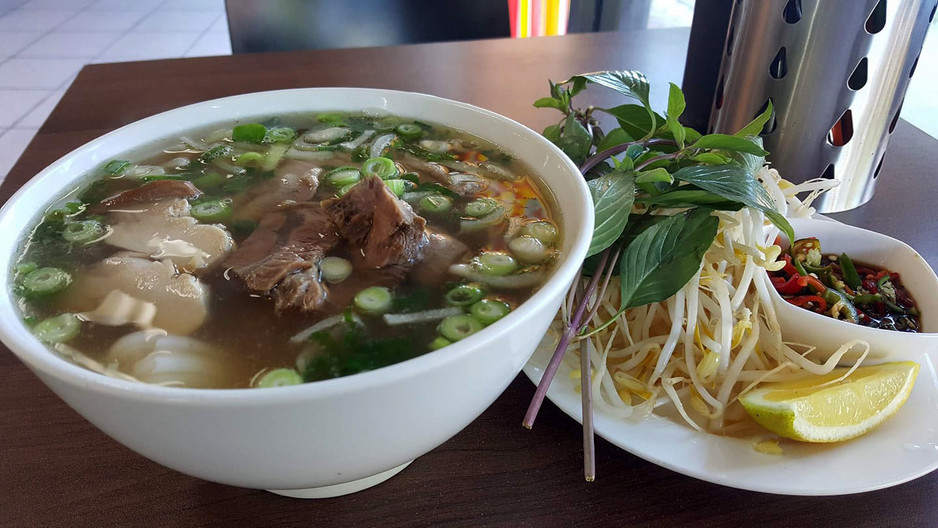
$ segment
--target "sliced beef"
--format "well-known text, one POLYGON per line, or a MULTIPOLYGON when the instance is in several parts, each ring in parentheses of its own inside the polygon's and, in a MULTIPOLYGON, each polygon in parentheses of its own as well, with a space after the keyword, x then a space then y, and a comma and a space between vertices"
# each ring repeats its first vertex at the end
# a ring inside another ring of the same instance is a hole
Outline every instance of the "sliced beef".
POLYGON ((446 234, 433 232, 428 230, 426 243, 423 248, 422 258, 414 269, 414 276, 417 281, 424 284, 439 284, 445 281, 449 273, 449 268, 452 264, 462 261, 469 252, 469 247, 456 238, 446 234))
POLYGON ((261 217, 270 212, 284 207, 288 207, 311 200, 315 194, 319 184, 319 175, 323 169, 309 163, 296 160, 287 160, 278 167, 275 173, 275 177, 251 189, 233 205, 234 213, 232 217, 236 220, 248 220, 259 221, 261 217))
MULTIPOLYGON (((275 288, 289 276, 314 268, 325 254, 340 242, 333 227, 318 204, 302 204, 285 210, 270 212, 263 216, 255 231, 240 246, 226 262, 236 276, 240 277, 251 291, 266 293, 275 288)), ((303 274, 303 278, 319 282, 318 269, 316 273, 303 274)), ((305 309, 311 309, 312 303, 305 301, 296 306, 305 309)), ((299 277, 292 280, 287 287, 294 288, 299 277)), ((284 307, 295 303, 283 301, 277 304, 284 307)), ((280 297, 287 297, 284 292, 280 297)))
POLYGON ((379 177, 371 177, 363 180, 342 197, 322 201, 322 207, 334 224, 338 233, 349 242, 352 248, 358 248, 352 258, 357 267, 375 269, 393 265, 404 266, 411 265, 418 257, 425 238, 425 220, 414 213, 410 205, 396 197, 379 177))
POLYGON ((89 213, 98 214, 125 206, 174 198, 183 198, 187 199, 198 198, 202 193, 192 182, 177 180, 156 180, 130 190, 124 191, 114 196, 105 199, 90 208, 89 213))
POLYGON ((287 276, 274 290, 275 309, 278 313, 292 308, 296 308, 305 311, 315 311, 321 309, 329 296, 329 290, 322 282, 318 265, 287 276))

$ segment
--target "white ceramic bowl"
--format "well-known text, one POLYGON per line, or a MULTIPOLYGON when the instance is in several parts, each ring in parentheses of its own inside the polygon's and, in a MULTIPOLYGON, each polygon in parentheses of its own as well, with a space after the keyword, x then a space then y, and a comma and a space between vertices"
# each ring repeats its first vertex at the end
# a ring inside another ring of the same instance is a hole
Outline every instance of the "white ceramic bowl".
MULTIPOLYGON (((109 133, 69 153, 36 176, 0 209, 0 268, 8 271, 22 235, 49 202, 63 194, 79 177, 108 160, 148 144, 215 123, 228 123, 299 112, 382 109, 394 114, 462 129, 500 145, 537 171, 556 197, 564 239, 561 258, 548 282, 516 310, 488 328, 446 348, 385 368, 343 378, 284 388, 215 390, 171 388, 129 382, 99 375, 64 360, 38 342, 20 320, 10 293, 0 296, 0 339, 52 390, 89 421, 127 447, 163 465, 205 480, 239 486, 274 490, 290 496, 323 497, 354 492, 387 479, 415 458, 443 443, 481 414, 519 373, 551 321, 587 250, 594 221, 589 193, 575 165, 537 133, 509 119, 477 107, 422 94, 370 89, 316 88, 248 94, 199 103, 153 116, 109 133)), ((10 276, 5 272, 0 280, 3 292, 11 292, 10 276)))
MULTIPOLYGON (((798 238, 818 237, 824 255, 847 253, 853 260, 898 272, 904 285, 912 295, 921 312, 921 334, 876 329, 833 319, 793 305, 784 300, 773 288, 769 289, 785 341, 810 344, 817 347, 816 359, 826 358, 849 340, 859 339, 870 343, 870 359, 885 359, 901 357, 908 352, 930 351, 938 346, 938 278, 923 257, 905 243, 882 234, 826 219, 789 219, 798 238)), ((851 353, 845 359, 855 358, 857 354, 851 353)))

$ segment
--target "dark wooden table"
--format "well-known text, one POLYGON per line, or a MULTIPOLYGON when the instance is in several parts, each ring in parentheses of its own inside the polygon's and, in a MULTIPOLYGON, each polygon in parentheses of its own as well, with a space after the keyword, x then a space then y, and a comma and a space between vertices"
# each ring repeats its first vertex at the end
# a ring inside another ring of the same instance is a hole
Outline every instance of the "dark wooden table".
MULTIPOLYGON (((852 496, 824 498, 783 497, 731 489, 689 478, 643 461, 599 439, 597 481, 587 484, 582 477, 580 425, 547 404, 532 432, 519 425, 534 386, 520 375, 492 407, 462 432, 383 485, 349 496, 327 500, 305 501, 200 481, 164 468, 124 448, 87 423, 43 386, 6 348, 0 347, 0 526, 398 526, 581 526, 938 526, 938 472, 887 490, 852 496)), ((106 132, 149 115, 193 102, 252 91, 315 86, 364 86, 420 91, 481 105, 539 129, 557 117, 552 110, 535 110, 530 103, 547 92, 547 78, 559 80, 584 71, 627 68, 644 70, 656 87, 654 97, 661 104, 669 81, 680 82, 687 37, 685 29, 554 37, 519 41, 501 40, 400 47, 95 65, 84 68, 0 189, 2 202, 34 174, 66 152, 106 132)), ((938 142, 903 122, 895 131, 873 202, 837 218, 904 238, 938 266, 935 205, 938 201, 938 142)), ((596 104, 609 104, 614 98, 594 97, 596 104)))

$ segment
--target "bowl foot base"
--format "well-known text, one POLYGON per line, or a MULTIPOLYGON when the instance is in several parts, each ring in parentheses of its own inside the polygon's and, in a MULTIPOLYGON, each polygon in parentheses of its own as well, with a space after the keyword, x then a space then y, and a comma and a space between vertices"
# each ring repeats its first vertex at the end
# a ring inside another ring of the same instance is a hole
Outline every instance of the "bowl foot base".
POLYGON ((389 470, 367 477, 349 482, 334 485, 319 487, 299 489, 277 490, 266 490, 272 493, 292 498, 311 499, 327 498, 341 496, 361 491, 379 484, 391 478, 400 472, 409 465, 412 461, 407 462, 389 470))

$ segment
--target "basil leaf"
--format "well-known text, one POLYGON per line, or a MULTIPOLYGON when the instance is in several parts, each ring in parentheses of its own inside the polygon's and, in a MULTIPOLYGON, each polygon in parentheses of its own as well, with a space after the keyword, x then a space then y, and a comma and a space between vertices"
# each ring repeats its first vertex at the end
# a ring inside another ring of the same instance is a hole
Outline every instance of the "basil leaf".
POLYGON ((740 202, 728 200, 718 195, 699 189, 688 189, 682 188, 680 189, 646 197, 637 198, 635 201, 645 205, 652 205, 660 207, 673 208, 702 207, 701 206, 719 210, 740 210, 744 205, 740 202))
POLYGON ((686 105, 684 96, 680 88, 673 83, 670 83, 667 113, 667 117, 672 118, 676 121, 682 114, 685 109, 686 105))
POLYGON ((654 133, 657 121, 664 123, 665 119, 653 112, 649 113, 645 108, 639 105, 627 104, 611 108, 596 108, 616 118, 620 127, 627 133, 634 138, 647 138, 654 133), (653 123, 652 118, 656 119, 653 123))
POLYGON ((585 78, 576 78, 573 80, 573 84, 569 91, 570 97, 572 97, 576 95, 586 88, 587 83, 585 78))
POLYGON ((762 149, 760 145, 750 139, 722 134, 711 134, 700 137, 691 147, 699 149, 715 149, 742 152, 761 156, 765 156, 768 152, 762 149))
POLYGON ((601 152, 618 145, 634 141, 634 138, 621 128, 615 128, 606 135, 597 147, 597 151, 601 152))
POLYGON ((563 112, 566 108, 561 101, 552 97, 545 97, 539 99, 534 102, 533 106, 537 108, 555 108, 563 112))
POLYGON ((666 123, 679 147, 683 148, 686 136, 685 128, 678 120, 685 109, 686 105, 683 93, 674 83, 669 83, 669 96, 666 123))
POLYGON ((546 127, 542 133, 544 137, 556 145, 560 139, 560 125, 551 125, 546 127))
POLYGON ((576 83, 580 77, 588 82, 600 85, 614 90, 625 96, 637 99, 648 114, 651 125, 648 132, 642 138, 647 139, 652 137, 653 132, 657 127, 656 121, 657 117, 650 105, 649 96, 650 87, 647 78, 640 72, 632 70, 623 70, 619 71, 608 71, 583 74, 575 76, 566 82, 576 83))
POLYGON ((658 182, 673 183, 673 176, 664 168, 657 168, 652 170, 644 171, 637 173, 635 180, 638 183, 647 183, 658 182))
POLYGON ((572 113, 567 116, 559 139, 556 143, 567 156, 571 158, 576 165, 581 165, 586 158, 592 145, 592 139, 589 133, 583 125, 577 120, 575 115, 572 113))
POLYGON ((627 247, 623 253, 620 264, 621 304, 626 307, 634 307, 662 301, 672 296, 698 271, 703 257, 715 238, 720 221, 710 214, 710 210, 699 208, 666 219, 649 227, 635 238, 627 247))
POLYGON ((634 173, 624 172, 615 171, 587 182, 594 205, 595 223, 590 246, 587 253, 587 257, 601 252, 613 244, 621 235, 627 223, 632 207, 635 195, 634 173))
POLYGON ((735 136, 739 137, 756 136, 760 135, 763 130, 765 125, 769 120, 773 112, 773 106, 770 98, 765 110, 758 116, 736 133, 735 136))
POLYGON ((573 77, 565 82, 580 82, 578 78, 584 79, 588 82, 601 85, 614 90, 623 95, 634 98, 640 101, 646 108, 650 108, 649 97, 649 84, 647 78, 640 72, 632 70, 622 70, 620 71, 607 71, 582 74, 573 77))
POLYGON ((675 172, 672 176, 677 180, 692 184, 699 188, 720 196, 728 200, 761 210, 790 240, 794 240, 793 229, 783 215, 776 211, 773 203, 768 193, 758 180, 748 173, 746 168, 735 165, 706 165, 685 167, 675 172))
MULTIPOLYGON (((765 156, 763 155, 752 154, 743 152, 736 152, 732 157, 743 167, 750 176, 754 176, 758 170, 762 168, 765 163, 765 156)), ((749 136, 748 139, 761 147, 762 145, 762 138, 758 136, 749 136)))
POLYGON ((714 153, 704 152, 691 157, 691 160, 703 163, 710 164, 720 165, 725 164, 729 161, 729 159, 714 153))

